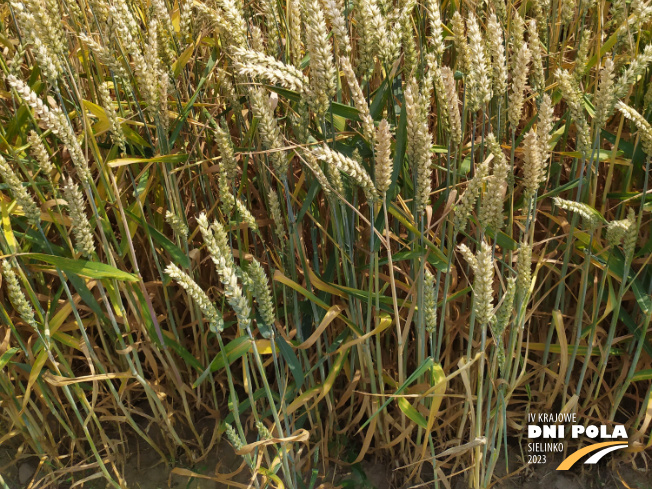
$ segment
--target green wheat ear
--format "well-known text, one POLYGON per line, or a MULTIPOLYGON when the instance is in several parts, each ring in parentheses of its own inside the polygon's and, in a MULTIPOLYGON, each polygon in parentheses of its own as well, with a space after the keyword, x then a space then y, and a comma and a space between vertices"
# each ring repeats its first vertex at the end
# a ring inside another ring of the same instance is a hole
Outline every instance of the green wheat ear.
POLYGON ((12 168, 2 156, 0 156, 0 175, 13 194, 16 201, 22 208, 23 213, 30 223, 36 226, 40 225, 41 217, 41 212, 34 200, 12 168))
POLYGON ((27 300, 22 290, 17 277, 10 264, 7 260, 2 260, 2 275, 6 281, 10 300, 16 310, 24 321, 33 328, 37 330, 37 325, 33 308, 27 300))
POLYGON ((76 248, 87 258, 91 258, 95 252, 95 244, 92 230, 86 214, 84 197, 76 184, 69 178, 63 189, 70 215, 73 224, 72 228, 76 243, 76 248))
POLYGON ((223 331, 224 323, 222 318, 207 295, 195 281, 191 279, 188 275, 173 264, 169 264, 165 272, 183 288, 185 289, 198 306, 209 323, 211 329, 219 332, 223 331))

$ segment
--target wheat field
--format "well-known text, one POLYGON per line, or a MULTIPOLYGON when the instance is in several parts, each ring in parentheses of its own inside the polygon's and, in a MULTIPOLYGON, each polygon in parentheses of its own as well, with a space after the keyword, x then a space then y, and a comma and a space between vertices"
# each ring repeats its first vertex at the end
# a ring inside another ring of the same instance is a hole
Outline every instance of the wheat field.
MULTIPOLYGON (((555 0, 462 2, 443 0, 10 0, 0 5, 0 447, 21 458, 39 457, 28 487, 138 487, 124 480, 125 463, 140 446, 154 452, 164 466, 231 487, 307 489, 361 485, 332 476, 371 460, 388 466, 390 487, 487 488, 529 467, 524 451, 528 413, 573 412, 583 424, 625 424, 630 448, 616 453, 608 464, 645 470, 650 462, 652 271, 650 160, 652 153, 652 4, 639 0, 555 0), (240 459, 237 474, 212 465, 201 475, 195 467, 227 442, 240 459)), ((582 438, 567 442, 569 452, 592 441, 582 438)))

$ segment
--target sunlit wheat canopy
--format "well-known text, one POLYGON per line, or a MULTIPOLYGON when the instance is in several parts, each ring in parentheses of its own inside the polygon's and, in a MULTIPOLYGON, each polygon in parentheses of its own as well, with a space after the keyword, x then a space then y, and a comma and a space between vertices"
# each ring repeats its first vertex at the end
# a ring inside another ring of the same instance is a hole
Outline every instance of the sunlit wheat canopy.
POLYGON ((652 3, 641 0, 556 0, 459 2, 444 0, 8 0, 0 10, 0 489, 74 488, 159 489, 164 487, 284 489, 581 487, 592 488, 650 487, 652 320, 652 124, 652 3))

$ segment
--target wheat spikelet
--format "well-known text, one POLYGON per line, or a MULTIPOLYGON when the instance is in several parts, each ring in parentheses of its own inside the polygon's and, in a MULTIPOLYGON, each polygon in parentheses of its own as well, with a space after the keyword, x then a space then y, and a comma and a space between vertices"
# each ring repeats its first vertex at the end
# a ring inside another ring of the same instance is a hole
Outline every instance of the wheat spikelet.
POLYGON ((296 66, 298 66, 301 60, 301 38, 303 30, 303 26, 301 20, 300 0, 289 0, 287 6, 287 30, 286 43, 289 39, 290 47, 291 62, 296 66))
MULTIPOLYGON (((400 33, 400 43, 402 48, 405 72, 411 76, 415 76, 417 72, 418 56, 417 49, 412 28, 412 22, 409 14, 406 13, 399 16, 398 25, 394 28, 398 28, 400 33)), ((402 11, 406 12, 407 8, 402 11)))
POLYGON ((172 212, 168 210, 165 215, 166 222, 168 223, 178 237, 187 238, 189 231, 188 227, 182 218, 178 216, 172 212))
POLYGON ((455 86, 454 75, 451 69, 447 67, 441 67, 441 73, 442 79, 446 93, 445 98, 447 106, 447 111, 451 138, 454 146, 457 146, 461 143, 462 135, 461 119, 459 106, 460 104, 456 88, 455 86))
POLYGON ((224 327, 224 322, 222 317, 215 308, 205 292, 201 288, 194 280, 171 262, 165 270, 165 273, 178 283, 183 289, 187 291, 190 296, 200 309, 205 319, 209 322, 209 326, 211 330, 217 333, 222 332, 224 327))
MULTIPOLYGON (((66 56, 68 49, 62 44, 65 37, 61 31, 60 25, 53 22, 53 18, 46 12, 43 3, 36 1, 21 2, 11 1, 10 3, 18 24, 24 33, 26 42, 33 45, 32 52, 38 63, 45 77, 50 83, 55 84, 64 70, 60 60, 60 56, 66 56)), ((58 5, 53 5, 54 11, 58 13, 58 5)))
POLYGON ((527 296, 528 292, 529 292, 532 280, 532 272, 531 268, 532 264, 532 245, 528 242, 523 241, 519 244, 519 248, 517 262, 517 273, 516 288, 521 299, 527 296))
POLYGON ((439 1, 437 0, 427 0, 426 3, 428 21, 430 26, 431 36, 429 40, 438 63, 441 63, 445 48, 443 37, 443 33, 442 24, 439 1))
POLYGON ((357 21, 356 26, 358 33, 357 47, 358 57, 356 64, 363 78, 366 78, 373 70, 375 62, 374 58, 379 48, 379 27, 385 23, 385 20, 377 6, 373 0, 355 0, 354 5, 354 17, 357 21))
POLYGON ((252 282, 252 291, 258 305, 260 317, 265 325, 269 327, 273 326, 276 317, 273 302, 272 295, 269 286, 267 275, 259 262, 254 258, 251 263, 246 269, 251 278, 252 282))
POLYGON ((428 269, 424 269, 424 305, 425 327, 427 333, 431 334, 435 332, 437 320, 437 299, 435 289, 435 277, 428 269))
POLYGON ((492 328, 492 334, 499 339, 505 331, 511 317, 513 310, 513 304, 516 293, 516 286, 517 278, 514 276, 510 276, 507 280, 507 286, 503 301, 496 315, 496 321, 492 328))
POLYGON ((7 287, 9 298, 13 306, 25 323, 32 327, 33 329, 38 331, 38 326, 35 318, 34 311, 31 305, 27 300, 20 286, 19 280, 8 261, 4 259, 2 261, 2 275, 7 285, 7 287))
POLYGON ((588 60, 588 52, 590 41, 591 35, 591 31, 585 30, 581 33, 580 42, 577 51, 575 63, 575 67, 573 71, 573 75, 576 81, 579 83, 586 71, 586 67, 588 60))
POLYGON ((466 35, 466 30, 464 20, 458 11, 455 12, 452 18, 452 29, 454 36, 454 42, 456 57, 456 68, 463 73, 468 73, 470 53, 466 35))
POLYGON ((254 217, 244 204, 238 199, 235 199, 236 208, 239 215, 241 219, 249 228, 253 232, 258 232, 259 228, 254 217))
POLYGON ((504 0, 489 0, 488 4, 493 10, 497 15, 501 22, 505 22, 507 15, 507 11, 506 6, 504 0))
POLYGON ((629 207, 627 219, 629 222, 627 230, 624 235, 623 239, 624 241, 623 246, 626 264, 631 265, 635 250, 636 243, 639 236, 639 223, 636 217, 634 209, 630 208, 629 207))
POLYGON ((510 35, 509 42, 511 54, 510 55, 509 62, 510 70, 513 72, 518 69, 518 55, 524 43, 525 24, 524 20, 518 12, 514 12, 511 22, 510 35))
POLYGON ((228 237, 223 227, 215 220, 211 226, 208 221, 206 214, 202 213, 197 219, 197 223, 210 256, 215 262, 221 255, 225 258, 227 266, 234 268, 235 266, 232 253, 228 243, 228 237))
POLYGON ((537 191, 539 186, 545 179, 545 173, 544 162, 541 151, 541 146, 537 134, 534 130, 529 130, 524 139, 524 195, 527 199, 532 198, 537 191))
POLYGON ((375 141, 375 128, 373 119, 371 116, 368 104, 365 98, 361 88, 357 80, 349 59, 343 56, 340 60, 341 66, 351 93, 351 97, 362 121, 363 131, 365 138, 373 145, 375 141))
POLYGON ((591 145, 588 124, 587 124, 582 102, 582 95, 577 85, 570 74, 565 70, 558 69, 555 75, 558 80, 562 94, 568 106, 576 125, 578 142, 577 145, 579 151, 586 155, 591 145))
POLYGON ((468 91, 469 108, 473 112, 477 111, 490 101, 492 96, 490 79, 488 74, 489 72, 485 56, 485 44, 481 34, 477 20, 474 14, 470 12, 467 22, 469 41, 469 70, 466 87, 468 91))
POLYGON ((616 106, 621 113, 629 120, 633 122, 638 129, 640 137, 642 142, 642 146, 647 155, 652 155, 652 127, 642 115, 632 108, 622 102, 618 102, 616 106))
MULTIPOLYGON (((638 77, 644 73, 648 66, 652 61, 652 45, 646 45, 643 52, 636 55, 628 67, 621 75, 616 82, 614 88, 614 96, 616 100, 624 98, 628 93, 638 77)), ((607 118, 611 116, 611 112, 607 112, 607 118)))
POLYGON ((77 250, 83 254, 86 258, 91 258, 95 252, 93 233, 85 211, 85 202, 82 193, 70 177, 63 189, 64 194, 73 224, 72 228, 76 243, 77 250))
POLYGON ((302 10, 305 20, 307 50, 310 54, 310 82, 307 94, 309 106, 320 116, 327 111, 330 105, 330 99, 334 95, 336 87, 336 74, 326 26, 323 13, 317 0, 302 0, 302 10))
POLYGON ((554 109, 549 94, 543 94, 539 108, 536 131, 538 141, 540 145, 540 150, 544 164, 546 163, 550 155, 550 133, 553 127, 554 121, 554 109))
POLYGON ((326 17, 331 25, 336 42, 338 53, 344 58, 349 56, 352 49, 346 20, 342 14, 342 9, 341 0, 322 0, 322 4, 326 17))
POLYGON ((478 219, 483 228, 490 226, 497 230, 502 229, 504 217, 503 210, 503 200, 505 197, 507 186, 507 181, 510 168, 506 158, 499 144, 493 134, 489 134, 486 139, 487 146, 494 157, 492 176, 488 179, 486 192, 483 198, 478 219))
POLYGON ((462 243, 458 245, 458 250, 469 265, 474 270, 477 266, 477 261, 476 257, 466 244, 462 243))
POLYGON ((279 198, 278 194, 274 190, 270 190, 268 195, 269 201, 270 212, 275 225, 274 231, 278 239, 279 239, 282 243, 286 235, 285 227, 283 225, 283 220, 279 198))
MULTIPOLYGON (((271 150, 276 150, 283 147, 280 130, 272 109, 270 106, 266 92, 263 88, 252 88, 249 93, 249 97, 251 102, 252 111, 259 121, 258 126, 258 130, 265 148, 271 150)), ((289 167, 285 151, 273 151, 268 154, 274 169, 282 179, 286 176, 289 167)), ((229 170, 227 170, 227 175, 229 174, 229 170)))
POLYGON ((447 89, 442 76, 442 70, 434 54, 429 52, 426 56, 426 60, 429 68, 427 80, 424 87, 424 91, 429 90, 431 86, 434 86, 440 112, 440 116, 439 123, 444 131, 450 135, 451 131, 450 120, 450 116, 448 112, 447 93, 447 89))
POLYGON ((532 65, 531 76, 533 89, 541 93, 545 88, 545 78, 542 55, 542 49, 537 23, 533 18, 528 24, 528 43, 531 53, 532 65))
POLYGON ((158 54, 159 47, 158 34, 158 22, 155 16, 151 20, 148 32, 148 41, 145 46, 144 53, 145 66, 143 67, 139 82, 139 87, 143 93, 147 106, 148 110, 154 118, 159 110, 159 97, 160 93, 158 89, 160 72, 160 62, 158 54))
MULTIPOLYGON (((620 244, 629 230, 632 223, 629 218, 620 220, 610 221, 607 227, 607 234, 606 236, 611 246, 616 246, 620 244)), ((627 210, 634 212, 631 208, 627 210)))
POLYGON ((265 18, 266 24, 268 27, 266 31, 267 43, 267 54, 273 56, 277 54, 279 50, 280 45, 279 33, 275 26, 281 23, 280 22, 277 3, 275 0, 261 0, 260 6, 265 18))
POLYGON ((554 197, 553 201, 556 206, 568 211, 574 212, 581 216, 586 226, 590 229, 596 228, 600 221, 600 216, 593 208, 586 204, 554 197))
POLYGON ((505 49, 503 43, 502 29, 495 14, 491 13, 487 21, 487 42, 491 56, 491 75, 493 90, 494 94, 501 100, 504 95, 507 91, 507 86, 508 74, 506 60, 505 49))
POLYGON ((183 50, 192 40, 192 2, 188 0, 182 4, 180 1, 179 4, 180 13, 179 22, 179 32, 178 36, 180 47, 183 50))
POLYGON ((51 161, 48 153, 41 139, 35 131, 32 129, 28 135, 28 141, 31 147, 31 152, 38 163, 39 167, 43 173, 47 176, 51 175, 55 168, 51 161))
POLYGON ((233 427, 228 423, 226 423, 226 434, 229 441, 232 445, 235 451, 240 450, 244 445, 244 443, 233 427))
POLYGON ((468 217, 474 209, 477 200, 484 180, 487 176, 489 172, 489 164, 488 159, 477 165, 475 174, 473 178, 467 182, 467 187, 458 204, 454 207, 454 228, 458 231, 464 228, 467 222, 468 217))
POLYGON ((230 183, 227 178, 226 173, 221 164, 218 179, 218 186, 220 194, 221 207, 223 211, 228 216, 236 205, 236 201, 235 197, 232 192, 230 183))
POLYGON ((497 362, 501 373, 504 374, 505 362, 505 351, 503 341, 503 335, 510 320, 513 310, 513 305, 515 297, 516 285, 516 277, 509 277, 507 280, 507 287, 503 301, 496 315, 496 319, 495 323, 491 325, 492 334, 496 342, 496 352, 497 362))
POLYGON ((375 178, 376 188, 379 194, 384 195, 390 187, 393 168, 393 162, 391 159, 391 134, 387 120, 383 119, 379 124, 376 137, 377 142, 376 147, 375 172, 375 178))
POLYGON ((493 288, 494 268, 491 247, 483 240, 481 246, 475 256, 475 266, 473 266, 474 276, 473 290, 474 294, 474 309, 477 321, 481 324, 488 324, 492 323, 494 319, 493 304, 493 288))
POLYGON ((325 145, 313 149, 312 152, 316 158, 329 164, 348 175, 353 181, 363 189, 368 200, 373 201, 377 199, 377 194, 373 182, 364 168, 356 161, 336 151, 332 150, 325 145))
POLYGON ((251 323, 251 311, 247 301, 238 282, 238 278, 232 254, 228 245, 226 234, 222 226, 216 221, 209 227, 205 214, 201 214, 197 220, 203 238, 221 281, 224 286, 224 293, 229 304, 236 314, 239 326, 244 329, 249 328, 251 323))
POLYGON ((294 67, 286 64, 268 55, 248 49, 234 48, 235 61, 234 66, 241 76, 250 76, 254 78, 260 77, 272 83, 278 84, 285 88, 296 91, 303 92, 308 82, 307 78, 301 71, 294 67))
POLYGON ((519 50, 516 63, 513 68, 511 90, 509 97, 508 117, 512 130, 515 131, 518 126, 520 121, 524 103, 525 90, 527 89, 527 83, 528 65, 530 60, 531 54, 529 49, 527 43, 523 43, 519 50))
POLYGON ((247 31, 247 27, 241 11, 240 4, 235 0, 217 0, 216 2, 221 10, 222 14, 227 21, 227 25, 231 34, 230 34, 236 46, 242 46, 246 44, 247 31))
POLYGON ((101 83, 98 87, 98 91, 100 96, 101 104, 109 121, 111 133, 111 137, 114 144, 118 144, 122 153, 126 153, 126 140, 120 124, 117 117, 116 113, 113 109, 108 85, 107 83, 101 83))
POLYGON ((576 0, 568 0, 561 3, 561 17, 563 25, 567 25, 571 23, 575 15, 576 0))
MULTIPOLYGON (((326 174, 319 165, 316 155, 311 150, 307 150, 302 153, 305 156, 306 164, 310 169, 322 188, 327 197, 331 197, 332 189, 341 194, 343 193, 343 187, 338 169, 333 172, 329 171, 330 181, 326 174)), ((328 170, 331 166, 327 164, 326 167, 328 170)))
POLYGON ((7 78, 8 83, 12 86, 25 102, 28 105, 33 108, 35 113, 54 134, 60 137, 69 150, 71 158, 80 178, 85 184, 91 181, 91 175, 88 164, 77 139, 66 117, 59 107, 51 109, 42 102, 26 83, 10 74, 7 78))
POLYGON ((405 92, 405 107, 407 118, 407 148, 406 155, 412 164, 416 182, 415 195, 415 208, 417 213, 423 213, 429 200, 431 185, 431 152, 432 138, 428 130, 427 109, 429 102, 424 94, 420 92, 415 78, 410 81, 405 92))
POLYGON ((21 207, 25 216, 30 223, 36 226, 40 225, 41 217, 41 213, 39 208, 18 177, 11 167, 4 158, 0 155, 0 175, 11 191, 16 201, 21 207))

